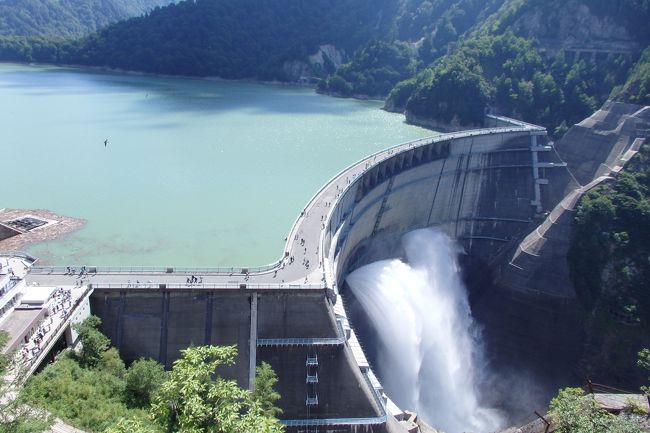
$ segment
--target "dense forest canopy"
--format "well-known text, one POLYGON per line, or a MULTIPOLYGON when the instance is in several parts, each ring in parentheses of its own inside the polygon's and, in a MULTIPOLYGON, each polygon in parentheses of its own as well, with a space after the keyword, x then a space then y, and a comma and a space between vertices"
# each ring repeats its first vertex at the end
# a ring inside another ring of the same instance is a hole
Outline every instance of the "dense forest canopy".
POLYGON ((576 25, 569 33, 572 37, 567 43, 579 42, 574 38, 587 37, 601 37, 597 33, 590 31, 585 22, 579 22, 583 17, 561 17, 570 10, 574 15, 590 13, 601 22, 600 30, 605 30, 615 24, 630 33, 640 46, 647 46, 650 41, 650 30, 647 25, 650 6, 649 0, 619 0, 615 1, 603 0, 508 0, 502 10, 487 19, 479 26, 477 30, 493 33, 501 33, 516 26, 522 32, 522 36, 538 38, 542 35, 560 41, 564 35, 558 31, 562 20, 572 20, 576 25), (537 33, 532 30, 534 26, 525 26, 522 21, 533 17, 543 17, 542 21, 534 23, 538 26, 537 33))
POLYGON ((428 63, 447 52, 447 44, 455 42, 462 35, 491 14, 495 12, 504 4, 505 0, 402 0, 395 21, 397 29, 397 38, 406 41, 421 41, 422 45, 420 55, 424 62, 428 63))
POLYGON ((648 44, 647 25, 638 30, 640 21, 650 21, 650 1, 634 0, 622 2, 630 7, 594 0, 545 1, 535 0, 510 0, 497 12, 466 33, 450 53, 419 72, 417 76, 396 85, 387 99, 387 108, 396 111, 406 111, 411 120, 432 119, 445 123, 468 125, 480 123, 482 113, 488 110, 546 126, 552 134, 560 135, 572 124, 587 116, 608 98, 615 96, 626 81, 626 91, 617 99, 639 103, 646 93, 647 57, 643 58, 628 78, 629 71, 639 57, 639 50, 648 44), (456 94, 476 96, 459 101, 456 94), (579 50, 589 51, 586 55, 579 50))
POLYGON ((493 109, 499 113, 544 125, 553 131, 562 125, 575 123, 592 113, 609 95, 614 86, 623 82, 632 63, 630 56, 622 54, 596 62, 568 58, 563 51, 550 58, 539 52, 532 40, 516 36, 509 31, 499 36, 479 36, 468 39, 451 55, 443 58, 418 74, 415 79, 394 88, 388 99, 387 104, 416 118, 433 118, 448 123, 455 122, 462 125, 480 124, 486 109, 493 109))
MULTIPOLYGON (((22 37, 18 30, 0 40, 0 59, 86 65, 156 73, 288 81, 307 81, 318 84, 319 91, 341 96, 387 97, 386 109, 407 113, 409 121, 464 126, 478 124, 487 110, 547 126, 551 133, 559 134, 611 97, 636 103, 647 100, 647 55, 632 69, 650 40, 650 0, 625 0, 613 3, 600 0, 317 0, 306 2, 291 0, 192 0, 154 9, 148 14, 117 23, 81 39, 54 39, 50 37, 22 37), (586 56, 575 50, 587 50, 586 56)), ((4 0, 2 6, 18 0, 4 0)))
POLYGON ((412 47, 403 42, 373 41, 356 51, 351 62, 341 65, 335 73, 319 82, 319 90, 336 94, 341 96, 362 95, 374 97, 383 97, 391 90, 396 83, 412 76, 417 71, 417 60, 412 47))
POLYGON ((626 82, 616 96, 616 100, 642 105, 650 105, 650 46, 644 50, 640 59, 629 74, 626 82))
POLYGON ((388 31, 388 23, 383 17, 392 17, 391 1, 351 0, 317 0, 306 2, 291 0, 200 0, 183 2, 154 10, 147 15, 120 22, 84 39, 69 43, 54 43, 45 48, 46 53, 36 54, 33 48, 35 44, 42 47, 46 42, 12 38, 6 39, 0 54, 3 58, 18 59, 22 58, 88 65, 102 66, 155 73, 177 74, 197 76, 217 76, 228 78, 289 79, 284 69, 287 63, 316 53, 320 45, 327 43, 350 52, 369 39, 388 31))
POLYGON ((129 17, 140 15, 158 6, 168 5, 173 0, 1 0, 0 5, 0 36, 35 36, 68 37, 79 36, 97 30, 110 24, 129 17))

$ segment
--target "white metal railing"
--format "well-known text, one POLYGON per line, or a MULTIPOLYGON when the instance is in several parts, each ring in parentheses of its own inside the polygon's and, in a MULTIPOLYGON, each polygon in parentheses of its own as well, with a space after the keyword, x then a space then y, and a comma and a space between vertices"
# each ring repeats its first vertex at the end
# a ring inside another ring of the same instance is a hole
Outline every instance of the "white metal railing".
POLYGON ((385 424, 387 420, 387 416, 385 415, 377 417, 355 418, 334 418, 312 419, 304 419, 280 420, 280 423, 286 426, 294 427, 317 426, 343 426, 366 425, 378 425, 385 424))
POLYGON ((255 283, 251 284, 247 283, 218 283, 202 284, 194 283, 190 284, 184 283, 147 282, 133 283, 104 283, 100 282, 92 282, 90 286, 97 290, 110 289, 179 289, 187 290, 206 289, 249 289, 253 290, 260 289, 267 289, 271 290, 276 289, 280 289, 321 290, 325 288, 325 284, 273 284, 255 283))
POLYGON ((345 337, 315 337, 313 338, 282 338, 262 339, 258 339, 256 344, 258 347, 271 346, 329 346, 342 345, 345 341, 345 337))
POLYGON ((38 259, 25 252, 15 250, 13 250, 8 251, 0 251, 0 257, 17 257, 25 259, 32 263, 36 262, 38 259))
POLYGON ((222 274, 220 275, 261 273, 273 270, 279 266, 280 262, 275 263, 259 267, 180 267, 170 266, 166 267, 156 266, 58 266, 35 266, 31 268, 30 273, 37 274, 77 274, 85 267, 85 273, 96 274, 119 274, 123 273, 128 274, 195 274, 199 275, 212 274, 222 274))

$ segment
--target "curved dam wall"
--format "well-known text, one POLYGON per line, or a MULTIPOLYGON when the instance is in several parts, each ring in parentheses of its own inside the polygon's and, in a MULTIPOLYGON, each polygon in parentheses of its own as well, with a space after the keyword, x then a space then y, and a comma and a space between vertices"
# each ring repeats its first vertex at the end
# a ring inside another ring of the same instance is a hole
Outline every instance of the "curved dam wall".
POLYGON ((331 213, 323 243, 329 261, 332 283, 342 283, 348 273, 363 265, 376 260, 399 256, 398 246, 401 235, 415 229, 435 226, 460 242, 467 253, 490 264, 502 253, 528 233, 545 209, 552 208, 554 196, 544 189, 555 171, 561 170, 564 166, 548 143, 545 130, 538 128, 514 128, 508 130, 492 129, 439 136, 415 147, 397 151, 357 177, 339 199, 331 213))
MULTIPOLYGON (((379 161, 365 159, 366 168, 341 193, 330 214, 322 238, 326 281, 335 298, 348 274, 361 266, 378 260, 401 257, 400 238, 406 232, 427 227, 436 227, 458 241, 467 252, 472 313, 483 329, 483 340, 495 372, 490 384, 492 398, 508 412, 523 414, 546 406, 559 387, 582 383, 585 378, 578 364, 584 342, 583 328, 566 258, 572 235, 574 211, 580 197, 594 186, 615 176, 636 151, 647 130, 647 108, 611 103, 572 129, 560 142, 557 151, 542 128, 501 118, 489 117, 487 123, 496 128, 447 134, 396 148, 379 161)), ((334 305, 341 315, 346 315, 342 305, 334 305)))
MULTIPOLYGON (((475 281, 470 287, 473 315, 482 326, 488 357, 499 372, 492 380, 493 398, 510 414, 525 414, 536 408, 544 407, 559 386, 574 382, 572 368, 580 338, 574 297, 559 300, 539 293, 528 293, 526 288, 499 284, 495 277, 508 267, 512 254, 529 233, 539 226, 575 183, 565 164, 558 155, 543 128, 522 124, 506 128, 497 123, 498 128, 442 135, 416 145, 397 148, 387 159, 370 166, 353 180, 334 205, 323 237, 326 279, 334 294, 345 287, 345 277, 359 267, 378 260, 401 257, 400 239, 407 231, 434 226, 458 241, 468 255, 465 269, 475 281), (528 395, 526 399, 512 399, 510 393, 515 387, 528 395), (553 362, 559 350, 567 353, 562 362, 553 362)), ((372 331, 367 330, 363 337, 372 339, 372 331)), ((364 321, 363 317, 354 316, 351 321, 364 321)), ((365 345, 372 346, 372 341, 361 341, 365 345)), ((350 304, 350 312, 359 310, 350 304)))

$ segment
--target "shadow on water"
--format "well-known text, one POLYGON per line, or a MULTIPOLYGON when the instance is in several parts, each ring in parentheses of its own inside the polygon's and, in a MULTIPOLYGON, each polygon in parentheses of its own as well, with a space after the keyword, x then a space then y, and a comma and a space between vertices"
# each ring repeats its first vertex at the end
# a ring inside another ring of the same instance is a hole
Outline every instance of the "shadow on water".
POLYGON ((134 99, 132 112, 142 111, 177 112, 210 115, 214 113, 236 110, 248 110, 252 113, 266 114, 271 113, 283 114, 320 115, 327 114, 339 116, 345 116, 353 112, 367 109, 369 105, 380 106, 377 102, 351 100, 345 103, 340 100, 316 94, 313 89, 279 84, 265 84, 248 81, 234 81, 148 75, 44 66, 6 66, 0 69, 0 88, 17 89, 33 96, 35 91, 47 95, 62 93, 66 95, 84 95, 93 94, 97 96, 126 93, 142 97, 134 99), (41 89, 57 89, 51 91, 41 89))
POLYGON ((61 240, 49 245, 52 263, 64 264, 72 249, 80 260, 102 264, 132 263, 158 265, 168 263, 215 265, 238 263, 265 263, 274 261, 295 215, 314 192, 342 167, 383 147, 429 135, 425 130, 403 125, 401 116, 379 111, 377 102, 344 101, 315 94, 313 90, 242 82, 230 82, 118 74, 39 66, 4 65, 0 65, 0 89, 5 114, 1 123, 7 148, 21 149, 12 156, 14 163, 5 169, 6 177, 21 178, 20 188, 12 188, 4 197, 4 206, 20 208, 44 208, 90 221, 80 236, 96 238, 94 249, 81 248, 61 240), (133 245, 159 245, 159 251, 133 249, 113 244, 115 233, 125 234, 133 245), (203 223, 186 224, 187 217, 203 223), (32 96, 32 92, 45 92, 45 97, 32 96))

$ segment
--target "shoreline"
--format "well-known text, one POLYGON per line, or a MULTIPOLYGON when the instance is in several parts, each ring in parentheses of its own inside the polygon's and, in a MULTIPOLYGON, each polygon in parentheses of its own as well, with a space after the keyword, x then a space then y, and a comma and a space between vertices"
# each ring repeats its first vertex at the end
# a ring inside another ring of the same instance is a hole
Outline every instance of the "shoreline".
POLYGON ((160 78, 171 78, 195 80, 201 81, 247 83, 253 84, 305 89, 310 89, 319 95, 340 99, 351 99, 362 101, 384 102, 384 106, 378 109, 387 112, 402 115, 406 124, 429 130, 435 132, 450 132, 471 129, 471 127, 465 127, 457 128, 452 124, 447 125, 439 124, 434 121, 429 122, 425 121, 420 122, 410 119, 406 112, 402 112, 386 109, 385 104, 386 100, 375 96, 359 95, 344 96, 333 93, 320 92, 315 84, 303 83, 293 81, 265 80, 261 80, 250 78, 225 78, 218 76, 196 76, 165 74, 122 69, 103 66, 98 66, 67 64, 58 64, 34 62, 8 61, 0 61, 0 64, 29 66, 38 67, 37 66, 73 69, 83 72, 115 74, 133 76, 160 78))
POLYGON ((33 244, 59 239, 79 230, 86 225, 87 221, 83 219, 75 218, 61 215, 46 209, 23 209, 5 208, 0 210, 0 228, 9 228, 6 230, 15 232, 6 237, 0 238, 0 251, 20 250, 33 244), (46 221, 45 225, 26 231, 17 230, 12 226, 6 225, 7 221, 23 218, 31 217, 46 221))
POLYGON ((129 70, 118 68, 112 68, 105 66, 98 66, 71 64, 60 64, 36 62, 10 61, 0 60, 0 64, 10 65, 12 64, 17 65, 39 67, 37 66, 48 67, 52 67, 64 69, 74 69, 79 71, 108 73, 126 75, 147 77, 160 78, 174 78, 207 81, 239 82, 255 84, 273 85, 289 87, 316 89, 315 85, 304 83, 274 80, 262 80, 250 78, 225 78, 218 76, 204 76, 182 75, 167 74, 129 70))
MULTIPOLYGON (((39 243, 57 240, 83 228, 87 222, 86 220, 60 215, 46 209, 0 209, 0 229, 6 221, 27 216, 32 216, 53 222, 33 230, 6 237, 0 235, 0 250, 20 250, 39 243)), ((273 85, 297 88, 310 88, 314 93, 339 99, 352 99, 364 101, 383 101, 380 99, 369 98, 363 99, 357 96, 345 97, 318 92, 315 86, 293 82, 263 81, 248 79, 226 79, 219 77, 204 77, 158 74, 135 71, 128 71, 103 67, 75 65, 60 65, 48 63, 24 62, 11 62, 0 62, 5 65, 12 65, 39 68, 51 68, 66 69, 83 73, 100 73, 131 76, 137 76, 157 78, 174 78, 221 82, 238 82, 265 85, 273 85)), ((403 113, 393 113, 403 115, 402 122, 438 133, 441 131, 408 122, 403 113)), ((382 108, 377 108, 382 111, 391 112, 382 108)))

